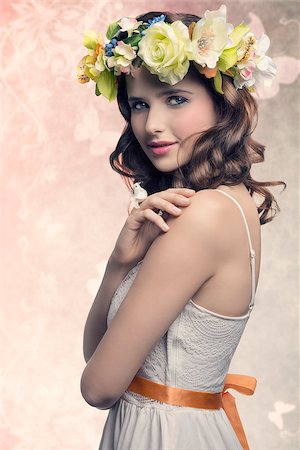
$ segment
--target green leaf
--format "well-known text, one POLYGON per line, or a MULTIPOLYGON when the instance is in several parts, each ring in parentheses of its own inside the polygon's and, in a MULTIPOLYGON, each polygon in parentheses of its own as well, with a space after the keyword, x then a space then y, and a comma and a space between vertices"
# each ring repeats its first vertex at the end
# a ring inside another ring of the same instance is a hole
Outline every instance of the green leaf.
POLYGON ((105 71, 101 72, 97 81, 97 87, 99 92, 106 98, 111 102, 112 101, 116 98, 117 94, 116 76, 115 76, 113 72, 108 70, 103 70, 105 71))
POLYGON ((111 40, 112 38, 121 28, 118 24, 117 22, 114 22, 110 24, 107 30, 106 35, 107 39, 111 40))
POLYGON ((221 94, 225 94, 224 93, 222 89, 222 78, 221 73, 218 69, 218 71, 215 77, 213 77, 214 86, 217 92, 221 94))
POLYGON ((232 47, 232 48, 225 49, 220 56, 218 62, 218 68, 223 72, 224 72, 231 67, 235 65, 238 59, 238 56, 236 48, 232 47))
POLYGON ((137 45, 143 36, 142 36, 139 34, 133 34, 133 35, 125 39, 124 40, 125 43, 131 45, 132 47, 137 46, 137 45))
POLYGON ((242 21, 239 25, 234 28, 233 30, 229 35, 230 38, 233 39, 234 42, 232 46, 234 47, 238 45, 238 44, 242 38, 246 33, 246 32, 250 31, 250 29, 248 25, 247 25, 242 21))

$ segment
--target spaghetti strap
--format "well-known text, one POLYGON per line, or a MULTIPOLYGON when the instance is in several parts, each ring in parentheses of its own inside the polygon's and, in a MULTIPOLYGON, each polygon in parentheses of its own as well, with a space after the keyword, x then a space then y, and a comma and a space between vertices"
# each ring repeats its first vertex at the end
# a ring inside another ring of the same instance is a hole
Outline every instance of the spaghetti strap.
POLYGON ((253 309, 255 298, 255 276, 256 278, 255 269, 255 250, 253 249, 248 225, 243 209, 237 200, 229 194, 219 189, 214 189, 214 190, 222 193, 232 199, 236 204, 239 208, 241 212, 246 228, 250 250, 251 264, 251 278, 252 282, 251 299, 249 306, 249 310, 253 309))

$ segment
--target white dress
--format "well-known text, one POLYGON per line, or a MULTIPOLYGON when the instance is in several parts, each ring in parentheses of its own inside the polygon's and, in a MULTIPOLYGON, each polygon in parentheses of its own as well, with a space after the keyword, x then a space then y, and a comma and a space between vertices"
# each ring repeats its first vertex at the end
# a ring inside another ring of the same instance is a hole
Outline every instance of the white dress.
MULTIPOLYGON (((223 390, 227 373, 233 356, 241 338, 253 307, 255 298, 255 253, 252 247, 248 225, 243 211, 239 203, 231 196, 223 191, 215 189, 231 198, 240 209, 247 229, 251 257, 252 295, 248 313, 243 316, 233 317, 220 315, 201 307, 190 300, 148 356, 137 374, 158 383, 196 391, 219 392, 223 390)), ((243 450, 240 442, 223 408, 215 410, 169 405, 126 390, 121 398, 110 409, 104 427, 98 450, 243 450)), ((143 260, 128 272, 113 296, 106 321, 109 326, 135 278, 143 260)))

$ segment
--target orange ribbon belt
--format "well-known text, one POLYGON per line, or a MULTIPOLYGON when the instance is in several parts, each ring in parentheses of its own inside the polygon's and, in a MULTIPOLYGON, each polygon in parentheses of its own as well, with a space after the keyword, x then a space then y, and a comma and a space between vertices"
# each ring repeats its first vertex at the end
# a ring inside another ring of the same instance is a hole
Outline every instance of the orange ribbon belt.
POLYGON ((140 376, 135 376, 127 389, 128 390, 159 401, 165 403, 181 406, 209 409, 218 409, 223 408, 244 450, 250 450, 247 441, 245 433, 238 413, 234 396, 227 392, 227 389, 231 388, 245 395, 253 395, 257 382, 256 378, 247 375, 233 374, 228 373, 225 379, 225 384, 222 392, 214 393, 194 391, 160 384, 140 376))

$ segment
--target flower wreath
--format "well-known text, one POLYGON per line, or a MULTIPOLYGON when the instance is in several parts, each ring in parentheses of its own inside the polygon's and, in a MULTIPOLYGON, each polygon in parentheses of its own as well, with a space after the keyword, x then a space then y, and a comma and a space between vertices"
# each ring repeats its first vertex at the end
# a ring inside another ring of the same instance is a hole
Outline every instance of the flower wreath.
POLYGON ((213 86, 218 93, 223 94, 222 85, 222 73, 232 78, 236 89, 246 88, 251 93, 255 91, 254 86, 261 83, 265 86, 270 86, 277 71, 276 66, 270 57, 265 54, 269 47, 271 41, 265 33, 258 40, 250 29, 243 21, 234 28, 232 24, 226 22, 227 8, 223 3, 217 11, 206 10, 204 17, 197 22, 193 22, 188 26, 178 20, 170 24, 165 22, 166 15, 155 17, 147 22, 138 21, 134 18, 126 17, 110 24, 106 33, 106 37, 109 42, 105 43, 101 34, 91 30, 84 32, 83 44, 88 50, 88 54, 81 59, 77 67, 77 75, 79 83, 87 83, 91 79, 96 83, 95 94, 105 96, 110 102, 117 97, 117 77, 122 73, 134 75, 134 71, 143 65, 153 74, 157 75, 160 81, 173 85, 182 80, 188 71, 191 60, 200 73, 209 78, 213 78, 213 86))

